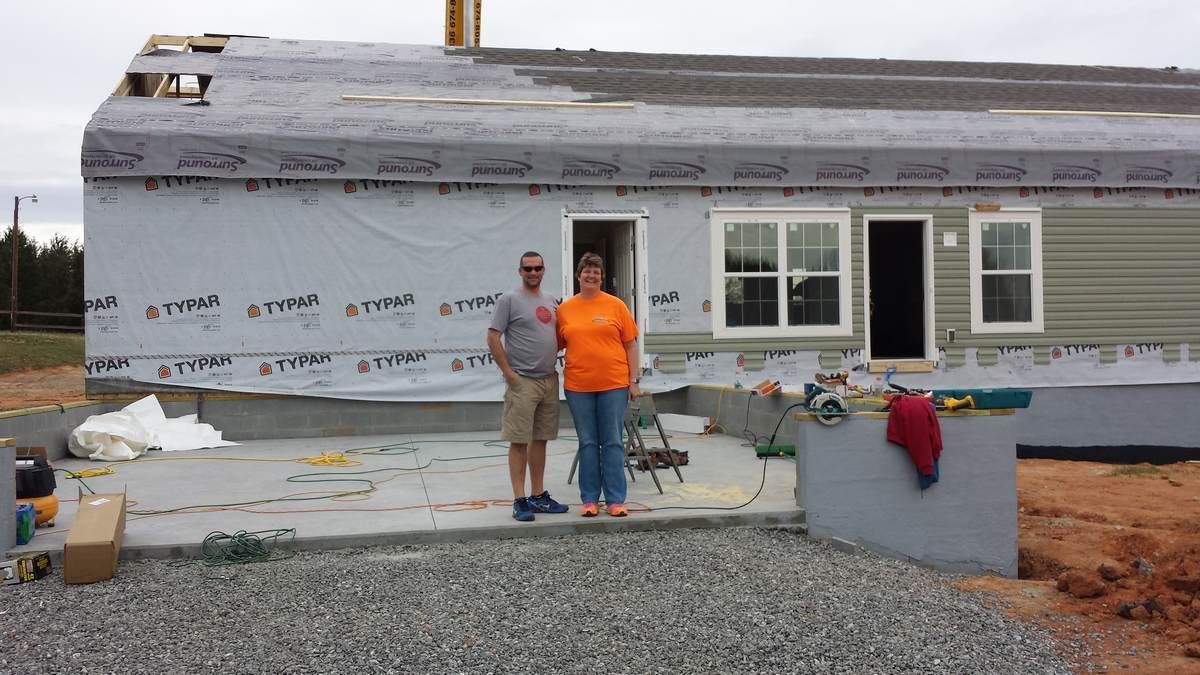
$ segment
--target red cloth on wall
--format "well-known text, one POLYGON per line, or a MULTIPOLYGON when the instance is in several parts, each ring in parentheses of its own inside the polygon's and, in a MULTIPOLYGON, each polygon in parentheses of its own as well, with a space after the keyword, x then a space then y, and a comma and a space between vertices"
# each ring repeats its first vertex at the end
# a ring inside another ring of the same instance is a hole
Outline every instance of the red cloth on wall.
POLYGON ((942 447, 940 428, 934 409, 930 401, 918 396, 901 396, 894 399, 890 407, 887 429, 887 440, 905 448, 921 476, 930 476, 934 474, 934 461, 940 458, 942 447))

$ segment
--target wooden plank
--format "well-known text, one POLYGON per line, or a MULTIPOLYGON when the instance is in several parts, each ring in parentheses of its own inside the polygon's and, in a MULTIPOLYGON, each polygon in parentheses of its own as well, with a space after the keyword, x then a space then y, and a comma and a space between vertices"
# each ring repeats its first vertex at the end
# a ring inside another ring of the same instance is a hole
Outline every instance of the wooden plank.
POLYGON ((365 95, 343 95, 342 99, 346 101, 379 102, 455 104, 472 105, 504 105, 538 107, 606 108, 614 109, 631 109, 635 106, 633 102, 586 102, 564 101, 523 100, 481 99, 389 96, 365 95))
POLYGON ((991 109, 987 112, 991 114, 1036 115, 1081 116, 1141 117, 1177 119, 1200 119, 1200 115, 1192 114, 1146 112, 1108 111, 1066 110, 1007 109, 991 109))
POLYGON ((190 36, 189 41, 193 48, 198 47, 224 47, 227 45, 229 38, 225 37, 205 36, 190 36))
POLYGON ((40 404, 30 407, 4 411, 0 411, 0 419, 10 419, 20 417, 27 415, 48 412, 56 412, 61 413, 68 409, 90 406, 97 403, 93 400, 84 400, 64 403, 48 404, 40 404))
POLYGON ((298 397, 279 394, 262 394, 233 392, 205 391, 201 392, 177 393, 152 392, 102 393, 93 393, 88 395, 89 401, 113 403, 132 402, 143 398, 152 393, 161 402, 191 402, 197 400, 197 394, 202 393, 204 401, 251 400, 270 400, 296 398, 298 397))
MULTIPOLYGON (((1015 414, 1015 410, 1010 408, 986 409, 981 410, 969 409, 954 411, 942 410, 936 411, 936 417, 970 417, 991 416, 1010 415, 1015 414)), ((878 411, 849 412, 846 416, 850 416, 868 419, 879 419, 884 420, 888 419, 890 413, 878 411)), ((818 417, 815 413, 802 412, 793 414, 793 419, 800 421, 817 421, 818 417)))
POLYGON ((153 34, 146 44, 151 48, 146 51, 150 51, 161 46, 181 46, 191 37, 183 35, 175 35, 153 34))
POLYGON ((73 326, 67 325, 26 324, 17 322, 14 326, 19 329, 46 330, 62 330, 80 332, 84 331, 84 326, 80 325, 73 326))
POLYGON ((124 75, 112 92, 112 96, 128 96, 132 88, 133 80, 129 75, 124 75))
POLYGON ((165 97, 171 85, 171 83, 177 79, 178 75, 168 75, 164 74, 162 80, 153 94, 154 98, 165 97))
POLYGON ((928 373, 934 371, 934 362, 925 360, 884 360, 872 359, 869 365, 869 372, 874 373, 879 373, 886 372, 894 367, 896 372, 907 373, 928 373))

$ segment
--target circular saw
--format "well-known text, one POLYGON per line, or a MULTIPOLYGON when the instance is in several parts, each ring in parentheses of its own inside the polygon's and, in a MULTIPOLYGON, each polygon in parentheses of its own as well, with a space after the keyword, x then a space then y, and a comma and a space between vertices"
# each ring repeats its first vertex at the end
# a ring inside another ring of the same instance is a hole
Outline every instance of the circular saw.
POLYGON ((814 414, 819 422, 828 426, 839 424, 848 412, 848 407, 844 399, 836 393, 827 391, 818 394, 811 399, 807 406, 810 412, 814 414))

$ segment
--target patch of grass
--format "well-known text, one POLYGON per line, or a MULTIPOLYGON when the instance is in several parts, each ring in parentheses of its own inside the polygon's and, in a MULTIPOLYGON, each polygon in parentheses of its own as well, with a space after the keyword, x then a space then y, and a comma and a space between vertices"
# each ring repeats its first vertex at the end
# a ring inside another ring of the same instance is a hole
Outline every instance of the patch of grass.
POLYGON ((1162 475, 1164 471, 1155 466, 1149 465, 1127 465, 1115 469, 1107 474, 1107 476, 1139 476, 1162 475))
POLYGON ((24 370, 39 369, 63 365, 82 364, 84 359, 84 338, 83 334, 21 331, 0 331, 0 374, 24 370))

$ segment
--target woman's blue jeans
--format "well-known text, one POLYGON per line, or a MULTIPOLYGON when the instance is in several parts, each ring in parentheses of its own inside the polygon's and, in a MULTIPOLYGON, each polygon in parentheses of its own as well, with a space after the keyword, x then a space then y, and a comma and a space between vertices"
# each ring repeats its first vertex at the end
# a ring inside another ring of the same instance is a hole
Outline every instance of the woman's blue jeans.
POLYGON ((573 418, 579 445, 579 485, 582 503, 599 502, 602 490, 606 504, 625 503, 627 491, 625 473, 625 454, 622 440, 624 416, 628 402, 628 387, 598 392, 584 392, 564 391, 573 418))

